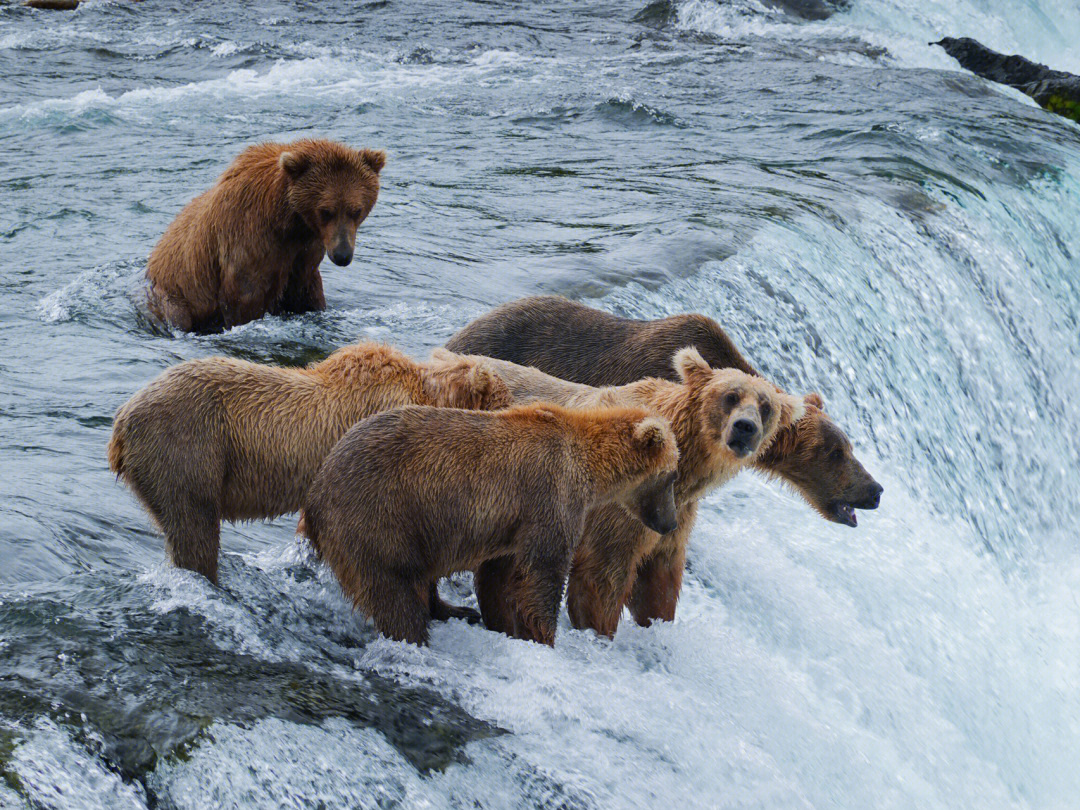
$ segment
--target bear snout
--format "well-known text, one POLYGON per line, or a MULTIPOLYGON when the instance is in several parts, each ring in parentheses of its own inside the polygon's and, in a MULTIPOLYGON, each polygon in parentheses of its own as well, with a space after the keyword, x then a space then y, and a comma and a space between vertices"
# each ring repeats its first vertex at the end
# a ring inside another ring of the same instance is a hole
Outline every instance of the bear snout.
POLYGON ((866 492, 862 498, 853 504, 856 508, 865 509, 876 509, 880 504, 880 499, 883 492, 883 486, 873 480, 867 487, 866 492))
POLYGON ((731 425, 728 446, 737 457, 742 458, 748 455, 756 449, 759 432, 758 425, 750 419, 744 417, 735 420, 731 425))
POLYGON ((338 244, 330 253, 330 257, 334 264, 344 267, 349 265, 353 258, 353 249, 346 243, 342 244, 338 244))

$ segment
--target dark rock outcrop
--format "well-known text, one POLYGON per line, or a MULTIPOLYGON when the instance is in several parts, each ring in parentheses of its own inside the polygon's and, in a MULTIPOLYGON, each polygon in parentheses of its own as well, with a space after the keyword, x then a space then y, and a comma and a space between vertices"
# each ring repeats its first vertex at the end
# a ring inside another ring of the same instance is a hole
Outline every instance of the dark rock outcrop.
POLYGON ((939 45, 963 67, 984 78, 1013 87, 1028 95, 1046 109, 1080 122, 1080 76, 1061 71, 1054 70, 1018 55, 1006 55, 993 51, 971 38, 945 38, 932 44, 939 45))
POLYGON ((850 0, 764 0, 765 7, 777 8, 788 14, 808 20, 822 20, 828 18, 837 12, 850 8, 850 0))

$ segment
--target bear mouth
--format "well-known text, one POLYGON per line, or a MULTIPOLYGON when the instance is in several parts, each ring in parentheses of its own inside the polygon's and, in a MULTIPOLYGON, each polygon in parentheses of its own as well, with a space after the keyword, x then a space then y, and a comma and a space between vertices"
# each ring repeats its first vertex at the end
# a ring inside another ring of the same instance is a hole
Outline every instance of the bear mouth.
POLYGON ((728 447, 735 456, 740 459, 745 458, 753 452, 754 448, 749 442, 742 442, 733 440, 728 443, 728 447))
POLYGON ((850 503, 844 502, 834 502, 829 509, 829 513, 834 521, 850 527, 857 527, 858 524, 855 509, 850 503))

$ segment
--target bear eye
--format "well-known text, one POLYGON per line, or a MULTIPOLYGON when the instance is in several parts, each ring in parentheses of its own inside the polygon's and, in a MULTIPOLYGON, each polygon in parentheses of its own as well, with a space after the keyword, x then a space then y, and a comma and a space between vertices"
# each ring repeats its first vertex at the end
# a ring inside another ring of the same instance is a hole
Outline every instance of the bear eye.
POLYGON ((334 217, 334 212, 329 209, 321 209, 318 214, 320 219, 322 223, 329 223, 334 217))
POLYGON ((363 209, 357 208, 349 210, 348 215, 352 220, 358 220, 361 218, 362 210, 363 209))
POLYGON ((760 404, 759 410, 762 421, 767 421, 772 413, 772 407, 767 401, 760 404))
POLYGON ((730 392, 724 396, 722 402, 724 409, 731 410, 738 404, 740 398, 738 394, 734 392, 730 392))

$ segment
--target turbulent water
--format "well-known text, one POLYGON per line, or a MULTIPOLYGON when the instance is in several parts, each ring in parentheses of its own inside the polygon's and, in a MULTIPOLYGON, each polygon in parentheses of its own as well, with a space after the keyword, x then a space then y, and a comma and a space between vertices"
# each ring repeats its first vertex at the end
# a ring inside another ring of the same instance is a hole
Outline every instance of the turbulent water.
POLYGON ((854 0, 829 19, 808 21, 756 0, 615 3, 513 2, 89 2, 73 14, 0 7, 0 778, 0 807, 908 808, 1075 808, 1080 784, 1080 128, 961 70, 928 40, 965 34, 1063 69, 1080 70, 1080 8, 1071 0, 854 0), (747 475, 707 500, 694 534, 677 621, 643 630, 626 621, 612 642, 570 628, 564 612, 554 650, 458 623, 435 624, 428 649, 385 641, 349 609, 333 579, 293 537, 295 518, 224 528, 222 588, 165 566, 162 542, 129 492, 109 474, 103 453, 115 407, 170 363, 216 353, 297 365, 361 337, 389 340, 420 356, 491 305, 536 292, 557 292, 636 318, 699 310, 720 320, 763 372, 793 391, 819 390, 886 493, 856 531, 825 522, 778 484, 747 475), (312 134, 389 150, 382 195, 345 270, 324 262, 326 313, 255 322, 219 336, 193 337, 158 330, 140 310, 139 285, 147 254, 174 215, 248 143, 312 134))

